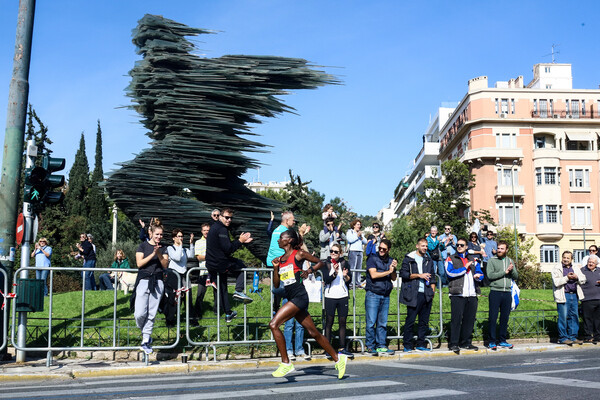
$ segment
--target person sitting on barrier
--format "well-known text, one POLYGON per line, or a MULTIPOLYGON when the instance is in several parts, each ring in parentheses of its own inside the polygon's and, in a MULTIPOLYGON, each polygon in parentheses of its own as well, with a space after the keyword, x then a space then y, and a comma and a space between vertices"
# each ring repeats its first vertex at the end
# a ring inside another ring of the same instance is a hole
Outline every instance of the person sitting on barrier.
POLYGON ((332 329, 335 318, 336 309, 338 315, 339 337, 339 342, 338 353, 353 359, 354 355, 346 349, 346 320, 348 315, 349 299, 348 285, 351 278, 347 262, 342 256, 342 248, 337 242, 331 246, 329 258, 324 262, 326 267, 323 280, 325 285, 324 295, 325 299, 324 303, 326 316, 325 331, 325 335, 328 341, 332 344, 332 329))
POLYGON ((152 332, 156 315, 164 289, 163 274, 168 265, 167 248, 161 245, 161 241, 163 236, 163 226, 154 224, 149 227, 150 239, 140 244, 136 252, 136 263, 139 270, 134 291, 134 316, 138 327, 142 332, 142 342, 140 349, 146 354, 151 354, 153 351, 151 346, 152 342, 152 332))
MULTIPOLYGON (((117 283, 121 280, 123 272, 116 273, 115 271, 108 273, 104 273, 99 276, 99 284, 100 290, 114 290, 113 283, 117 283)), ((114 261, 111 266, 111 268, 128 269, 130 268, 129 260, 125 256, 124 252, 121 248, 115 252, 114 261)))
POLYGON ((371 255, 367 260, 367 273, 365 302, 366 322, 366 350, 369 354, 378 355, 393 355, 395 352, 387 347, 386 343, 387 339, 387 325, 390 296, 393 286, 392 281, 397 279, 396 269, 398 262, 389 256, 389 252, 391 248, 391 242, 387 239, 383 239, 380 244, 377 255, 371 255))
POLYGON ((400 298, 400 302, 407 306, 407 313, 404 328, 404 336, 403 340, 404 352, 409 352, 413 350, 414 323, 417 316, 419 317, 416 346, 416 351, 432 351, 427 346, 425 339, 429 328, 429 321, 437 280, 434 263, 427 253, 428 245, 427 239, 421 237, 416 244, 416 250, 406 255, 403 260, 400 272, 402 282, 400 298))
MULTIPOLYGON (((195 303, 193 307, 192 307, 190 324, 194 326, 199 326, 198 320, 202 318, 202 305, 208 286, 213 286, 213 298, 216 298, 216 285, 213 280, 211 280, 208 272, 206 269, 206 241, 210 228, 210 224, 204 223, 201 227, 201 232, 202 236, 195 244, 194 250, 196 259, 199 261, 199 266, 201 269, 199 272, 197 292, 195 303)), ((213 312, 217 315, 216 303, 216 299, 213 303, 213 312)))
MULTIPOLYGON (((35 258, 35 267, 51 267, 51 263, 50 259, 52 255, 52 248, 48 245, 48 241, 45 237, 41 237, 36 244, 31 256, 35 258)), ((36 272, 36 279, 44 280, 44 296, 48 296, 47 278, 49 274, 49 270, 41 270, 36 272)))
POLYGON ((242 270, 245 266, 242 261, 232 257, 233 253, 244 244, 249 243, 253 240, 249 232, 241 233, 238 240, 231 241, 229 237, 229 230, 234 212, 232 209, 226 208, 220 214, 217 221, 212 224, 207 237, 206 266, 212 279, 218 279, 219 305, 220 309, 225 311, 226 322, 231 322, 238 314, 231 309, 228 297, 227 284, 227 279, 229 275, 235 277, 236 281, 235 291, 233 298, 248 304, 254 300, 244 293, 245 275, 242 270))
POLYGON ((293 371, 294 367, 287 354, 284 336, 279 327, 287 320, 295 318, 317 342, 332 358, 336 362, 335 367, 338 371, 338 379, 342 378, 346 370, 347 355, 338 355, 329 342, 317 329, 308 311, 309 299, 302 280, 307 278, 309 274, 321 268, 324 264, 317 258, 301 249, 302 240, 294 230, 290 229, 282 233, 278 241, 279 245, 284 251, 283 255, 273 260, 273 285, 277 288, 283 285, 288 302, 282 306, 270 322, 269 326, 281 355, 282 361, 277 370, 271 374, 275 377, 282 377, 293 371), (313 267, 309 267, 307 271, 302 271, 302 263, 306 260, 317 264, 313 267))

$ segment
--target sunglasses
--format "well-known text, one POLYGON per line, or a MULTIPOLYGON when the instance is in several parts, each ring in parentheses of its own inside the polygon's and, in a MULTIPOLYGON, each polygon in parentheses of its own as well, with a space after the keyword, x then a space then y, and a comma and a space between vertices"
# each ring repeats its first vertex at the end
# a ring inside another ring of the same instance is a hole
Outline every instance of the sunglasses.
POLYGON ((232 216, 223 216, 223 218, 227 220, 231 220, 232 218, 232 216))
POLYGON ((465 247, 468 245, 460 243, 456 245, 458 246, 456 247, 465 247))
POLYGON ((383 251, 386 252, 390 249, 383 247, 379 247, 379 251, 383 251))
POLYGON ((338 254, 341 252, 337 250, 331 250, 331 253, 334 254, 338 254))

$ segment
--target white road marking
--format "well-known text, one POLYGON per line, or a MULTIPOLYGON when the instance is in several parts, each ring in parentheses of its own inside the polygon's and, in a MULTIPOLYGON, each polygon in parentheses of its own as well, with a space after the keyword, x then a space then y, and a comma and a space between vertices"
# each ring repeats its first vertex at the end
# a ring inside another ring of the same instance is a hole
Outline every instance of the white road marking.
POLYGON ((325 399, 323 400, 353 399, 370 400, 402 400, 417 399, 446 396, 459 395, 463 395, 468 394, 465 392, 442 389, 432 389, 430 390, 424 390, 404 392, 391 393, 367 395, 368 396, 357 396, 325 399))
POLYGON ((556 373, 571 372, 580 371, 595 370, 600 369, 600 367, 587 367, 585 368, 573 368, 557 370, 550 370, 533 372, 525 373, 527 375, 532 375, 547 374, 556 373))

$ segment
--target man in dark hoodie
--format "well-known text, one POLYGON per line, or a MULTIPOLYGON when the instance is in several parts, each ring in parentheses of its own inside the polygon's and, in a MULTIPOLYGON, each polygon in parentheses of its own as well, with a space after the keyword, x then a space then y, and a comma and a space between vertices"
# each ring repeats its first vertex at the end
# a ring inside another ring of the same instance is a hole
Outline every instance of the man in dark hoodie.
POLYGON ((407 314, 405 322, 403 344, 404 342, 404 352, 409 352, 413 350, 413 328, 417 315, 419 318, 417 340, 415 349, 418 351, 432 351, 427 346, 425 339, 427 333, 431 309, 437 280, 433 261, 429 256, 427 252, 428 244, 426 238, 420 238, 416 245, 416 250, 406 255, 403 260, 400 272, 400 276, 402 279, 400 302, 407 305, 407 314))

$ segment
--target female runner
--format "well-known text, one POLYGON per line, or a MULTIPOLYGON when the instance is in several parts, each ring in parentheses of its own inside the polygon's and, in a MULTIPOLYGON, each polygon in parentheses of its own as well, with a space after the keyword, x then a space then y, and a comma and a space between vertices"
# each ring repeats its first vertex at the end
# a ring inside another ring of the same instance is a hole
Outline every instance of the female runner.
POLYGON ((268 325, 271 330, 282 358, 282 362, 272 376, 277 377, 282 377, 295 370, 290 362, 286 348, 284 336, 279 327, 289 319, 295 318, 305 329, 332 358, 336 362, 335 367, 338 372, 338 378, 342 379, 346 368, 347 356, 342 354, 338 355, 329 342, 316 328, 307 310, 309 303, 308 295, 301 279, 307 278, 309 273, 313 273, 324 265, 320 260, 301 249, 302 242, 298 235, 292 228, 281 233, 278 244, 285 252, 283 256, 276 258, 272 261, 274 270, 273 277, 273 286, 277 288, 283 284, 288 302, 280 308, 268 325), (317 264, 303 272, 302 267, 304 260, 317 264))

